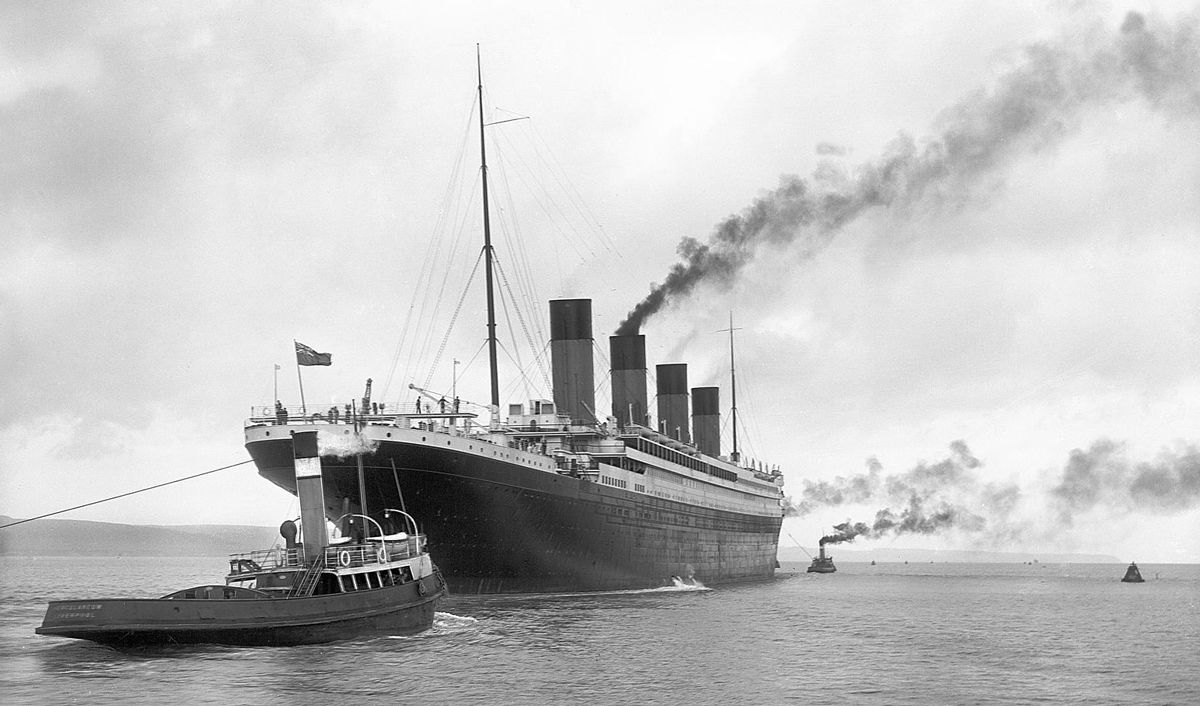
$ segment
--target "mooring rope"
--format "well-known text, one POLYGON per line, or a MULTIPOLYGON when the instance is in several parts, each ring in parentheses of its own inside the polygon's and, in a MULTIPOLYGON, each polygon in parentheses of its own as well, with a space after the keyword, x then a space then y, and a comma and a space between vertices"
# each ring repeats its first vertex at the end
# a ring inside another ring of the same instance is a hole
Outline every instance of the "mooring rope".
POLYGON ((20 520, 3 525, 0 525, 0 529, 2 529, 53 516, 132 495, 203 476, 251 463, 253 459, 248 459, 244 461, 162 483, 83 504, 30 518, 20 520))

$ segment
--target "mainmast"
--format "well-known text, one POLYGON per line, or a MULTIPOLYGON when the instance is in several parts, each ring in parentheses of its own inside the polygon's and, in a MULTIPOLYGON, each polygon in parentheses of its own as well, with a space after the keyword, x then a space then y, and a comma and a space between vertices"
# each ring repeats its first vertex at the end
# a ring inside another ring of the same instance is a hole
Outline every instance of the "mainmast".
POLYGON ((490 425, 493 430, 498 423, 500 406, 497 358, 497 346, 493 281, 493 249, 491 244, 485 138, 484 137, 484 118, 481 64, 479 45, 477 44, 478 99, 479 103, 481 159, 481 175, 483 206, 484 247, 486 282, 488 344, 489 354, 491 394, 490 410, 491 414, 490 425))
POLYGON ((730 324, 729 328, 730 338, 730 353, 731 363, 730 367, 731 377, 732 421, 732 449, 730 458, 733 463, 738 463, 740 458, 738 450, 737 433, 736 378, 734 348, 734 330, 732 312, 730 312, 730 324))

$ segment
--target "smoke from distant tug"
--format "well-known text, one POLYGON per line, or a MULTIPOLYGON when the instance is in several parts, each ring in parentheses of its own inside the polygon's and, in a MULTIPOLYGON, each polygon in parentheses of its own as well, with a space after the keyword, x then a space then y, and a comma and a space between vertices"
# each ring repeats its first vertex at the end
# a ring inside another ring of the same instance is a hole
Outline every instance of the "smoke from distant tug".
POLYGON ((799 499, 785 499, 785 516, 805 516, 819 509, 850 505, 882 505, 871 523, 850 520, 833 526, 834 532, 821 538, 821 545, 910 534, 934 534, 951 530, 998 543, 1056 536, 1072 526, 1076 516, 1094 510, 1170 514, 1200 507, 1200 448, 1189 444, 1161 452, 1154 461, 1132 462, 1125 458, 1122 444, 1101 438, 1085 450, 1074 449, 1049 493, 1027 494, 1012 483, 981 482, 975 472, 983 466, 962 440, 950 444, 951 456, 934 464, 922 463, 903 473, 884 475, 881 464, 872 457, 865 472, 828 481, 806 481, 799 499), (1022 509, 1030 510, 1026 519, 1018 517, 1022 509))
POLYGON ((987 518, 979 513, 989 514, 1013 501, 1020 493, 1014 485, 980 483, 972 472, 982 465, 962 440, 950 444, 951 456, 935 464, 922 463, 903 473, 884 476, 881 464, 875 459, 869 459, 866 473, 848 477, 839 477, 831 481, 805 482, 800 501, 788 500, 788 515, 805 516, 818 508, 860 504, 885 504, 876 513, 873 523, 848 522, 833 527, 837 531, 820 539, 822 544, 846 542, 860 536, 870 538, 906 534, 931 534, 954 528, 977 533, 987 527, 987 518))
MULTIPOLYGON (((873 207, 907 207, 921 201, 962 203, 976 186, 1018 156, 1048 148, 1074 131, 1082 113, 1090 107, 1140 100, 1165 113, 1194 116, 1200 113, 1200 37, 1193 19, 1151 28, 1141 14, 1130 12, 1117 32, 1101 27, 1068 39, 1031 45, 1024 50, 1025 61, 1000 77, 993 88, 964 98, 943 113, 941 130, 918 143, 905 134, 896 138, 879 158, 860 165, 852 176, 830 163, 820 165, 809 182, 797 176, 782 176, 780 186, 758 198, 744 211, 720 222, 706 244, 687 236, 676 246, 680 260, 618 326, 617 335, 635 335, 646 319, 671 302, 690 293, 699 283, 720 284, 730 282, 762 246, 787 247, 806 259, 820 253, 841 228, 873 207)), ((819 154, 837 155, 835 146, 818 145, 819 154)))
POLYGON ((1100 507, 1132 511, 1142 510, 1163 513, 1182 511, 1200 505, 1200 450, 1193 446, 1187 446, 1171 451, 1164 451, 1153 461, 1132 463, 1125 458, 1122 444, 1106 439, 1099 439, 1086 450, 1076 449, 1072 451, 1059 481, 1051 490, 1058 523, 1063 526, 1072 526, 1075 515, 1100 507))

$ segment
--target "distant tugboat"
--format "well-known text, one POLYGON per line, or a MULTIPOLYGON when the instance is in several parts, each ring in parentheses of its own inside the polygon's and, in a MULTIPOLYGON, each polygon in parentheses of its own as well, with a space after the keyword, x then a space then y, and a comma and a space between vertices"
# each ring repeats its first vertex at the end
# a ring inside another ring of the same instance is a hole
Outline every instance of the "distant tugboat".
POLYGON ((1138 583, 1145 582, 1135 562, 1131 562, 1124 576, 1121 580, 1122 582, 1133 583, 1138 583))
POLYGON ((388 509, 384 516, 401 518, 403 530, 388 534, 376 523, 377 536, 366 536, 367 528, 357 523, 357 539, 326 541, 325 511, 316 431, 296 430, 293 436, 296 476, 301 503, 301 534, 292 520, 280 526, 287 548, 232 555, 225 585, 203 585, 175 592, 157 599, 84 599, 51 602, 37 634, 83 639, 117 647, 203 643, 251 646, 282 646, 321 643, 369 634, 414 634, 431 628, 437 602, 446 592, 444 581, 425 549, 425 540, 413 518, 404 511, 388 509))
POLYGON ((833 562, 832 556, 827 556, 825 552, 825 545, 823 541, 819 546, 819 552, 818 556, 813 558, 812 562, 807 569, 807 573, 832 573, 836 572, 836 568, 833 562))

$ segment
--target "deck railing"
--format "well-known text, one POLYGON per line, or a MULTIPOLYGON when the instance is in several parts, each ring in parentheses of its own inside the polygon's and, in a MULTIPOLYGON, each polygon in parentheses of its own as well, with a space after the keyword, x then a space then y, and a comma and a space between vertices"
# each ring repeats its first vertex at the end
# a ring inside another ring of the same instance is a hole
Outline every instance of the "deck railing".
POLYGON ((324 551, 325 564, 330 567, 345 568, 361 567, 412 558, 420 554, 426 542, 425 535, 414 535, 404 539, 370 540, 364 544, 345 544, 326 547, 324 551))
MULTIPOLYGON (((343 544, 326 547, 323 554, 325 566, 340 568, 359 567, 412 558, 423 552, 426 542, 426 535, 409 535, 403 539, 370 539, 364 544, 343 544)), ((287 568, 300 568, 306 566, 305 555, 302 546, 290 549, 276 548, 229 555, 230 575, 251 574, 263 571, 272 571, 287 568)))
POLYGON ((230 555, 230 575, 257 573, 258 571, 300 567, 305 565, 305 557, 303 547, 297 547, 288 549, 278 547, 267 550, 260 550, 230 555))
POLYGON ((249 421, 262 424, 302 423, 312 421, 330 423, 351 424, 356 420, 360 422, 393 422, 403 415, 415 413, 413 409, 391 409, 374 413, 362 414, 360 410, 348 415, 343 408, 339 408, 336 417, 332 412, 332 408, 323 408, 310 406, 306 408, 298 406, 287 406, 279 410, 269 406, 251 406, 249 421))

